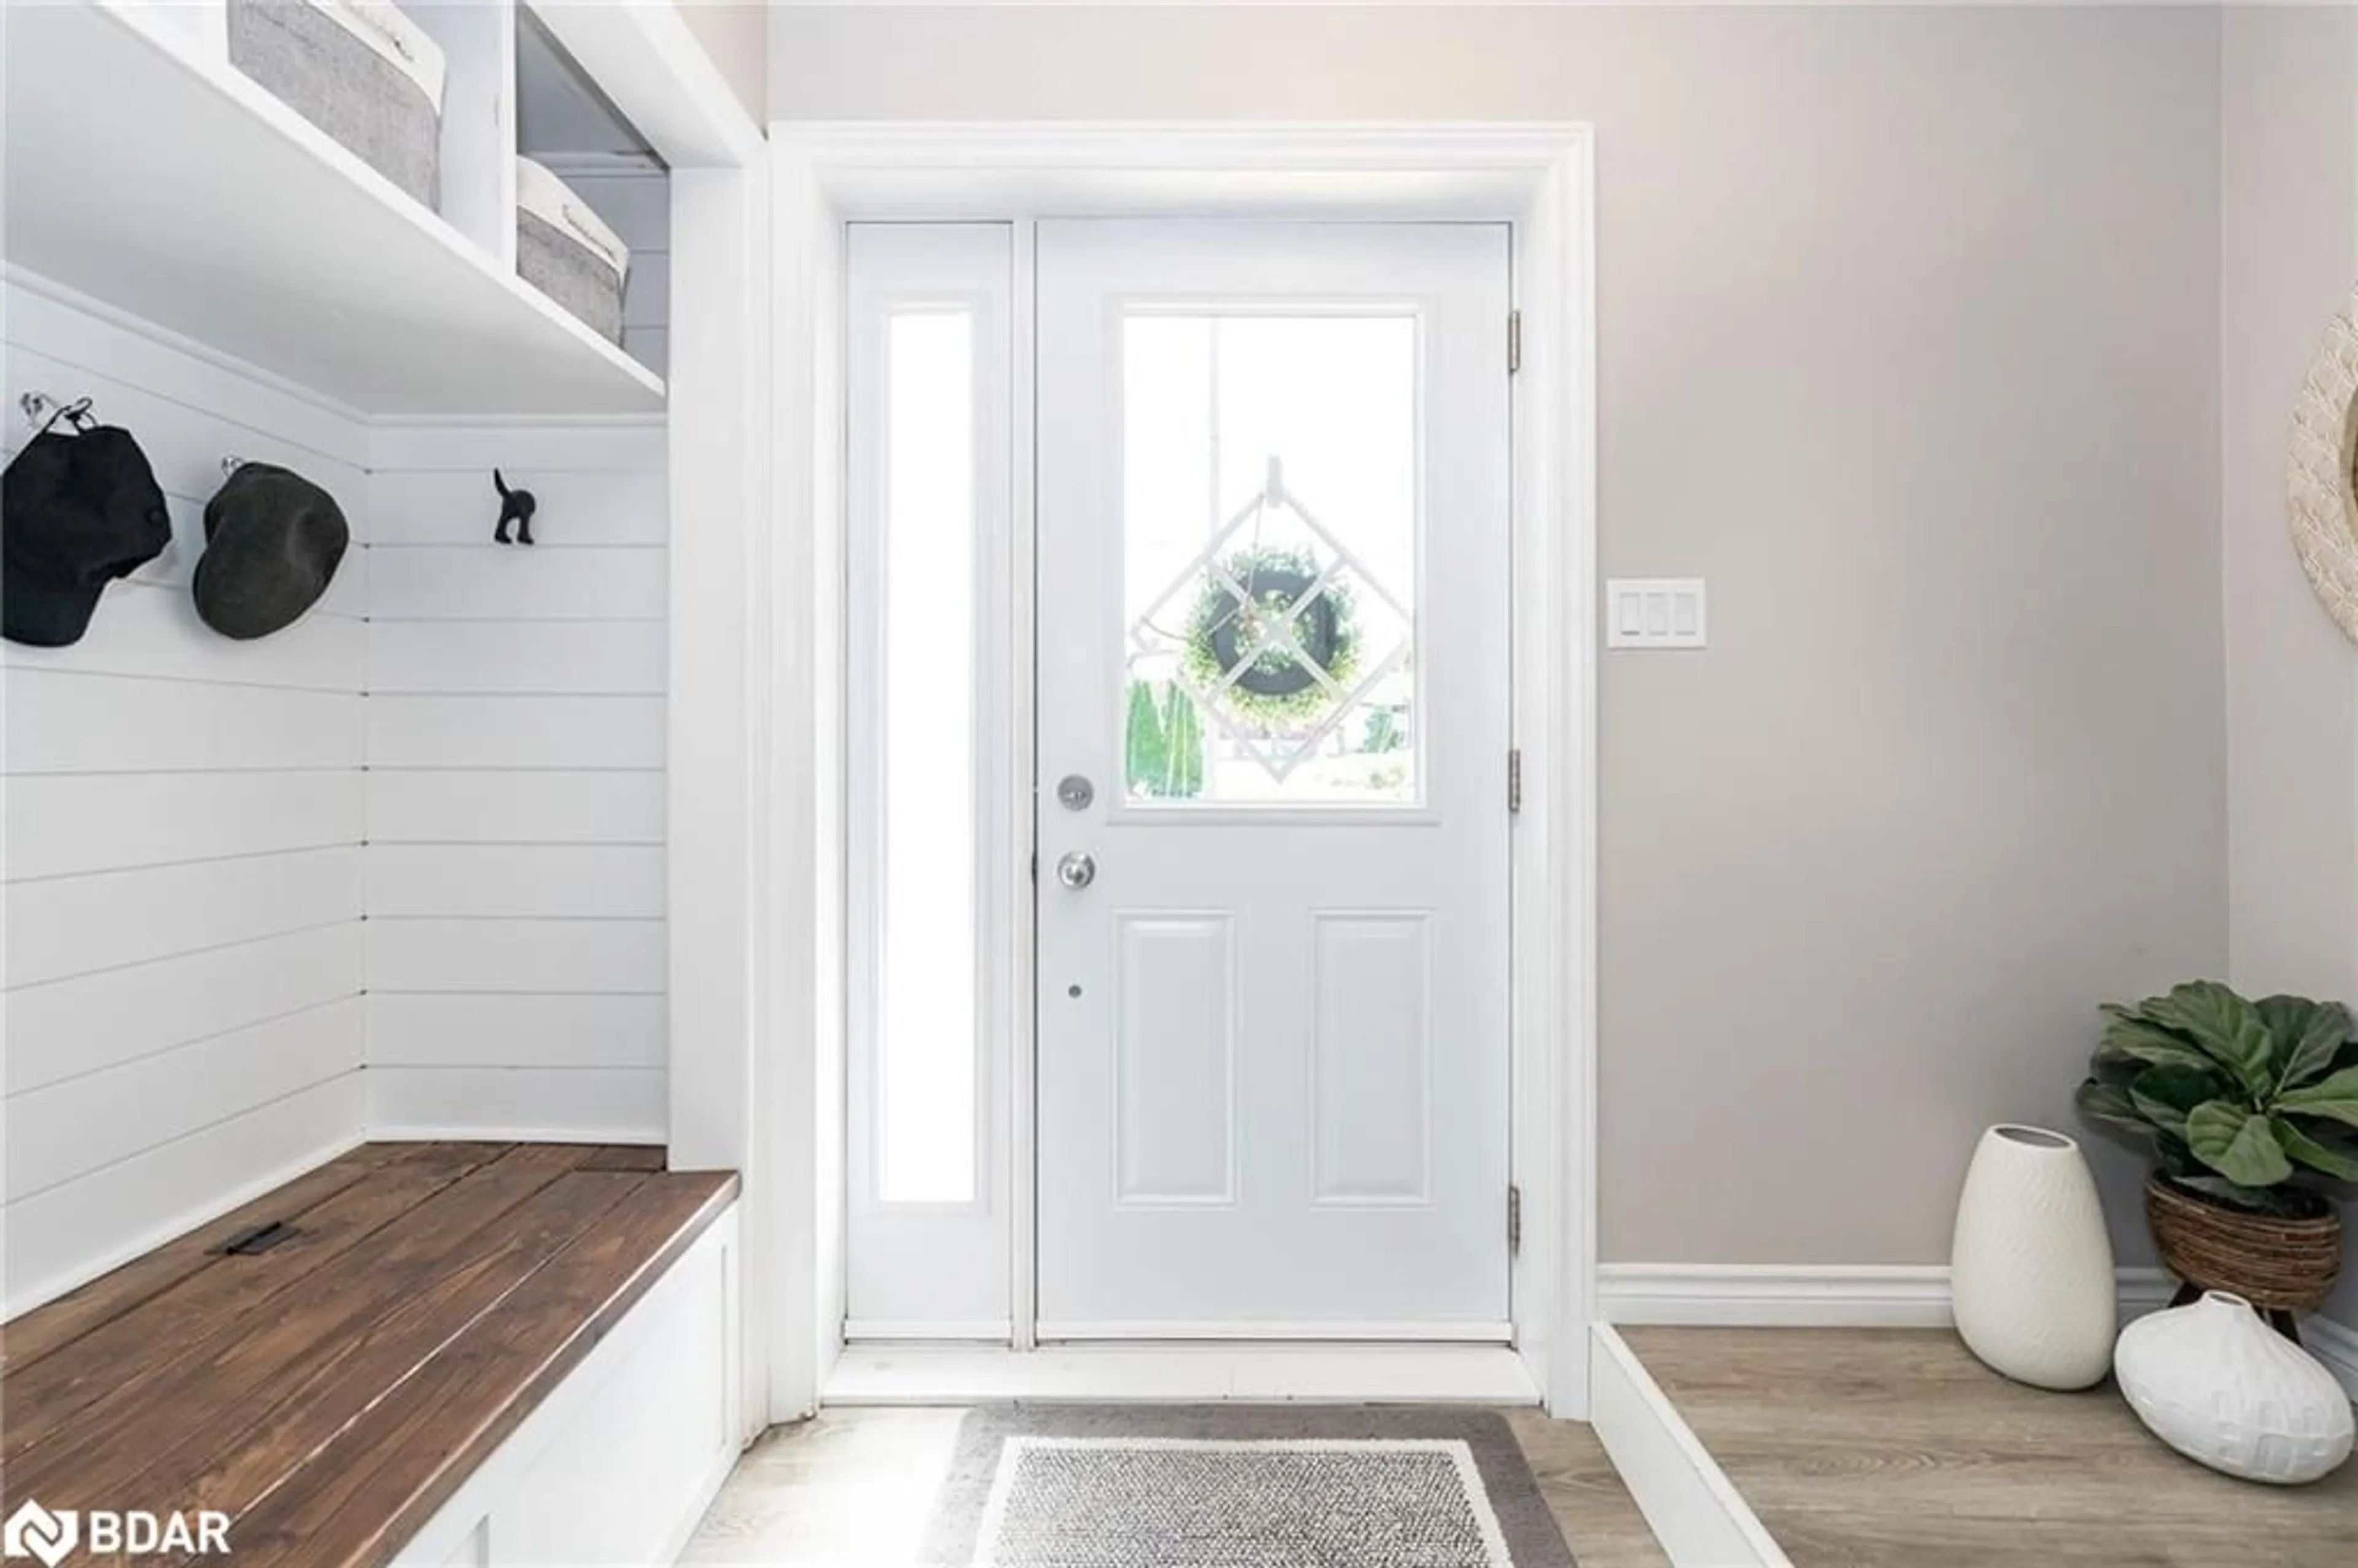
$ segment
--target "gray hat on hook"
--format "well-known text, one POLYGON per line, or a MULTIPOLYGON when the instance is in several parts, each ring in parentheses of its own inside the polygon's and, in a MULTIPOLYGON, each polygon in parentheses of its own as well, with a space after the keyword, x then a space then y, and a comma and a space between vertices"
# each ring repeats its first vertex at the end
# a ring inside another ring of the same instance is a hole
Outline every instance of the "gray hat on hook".
POLYGON ((213 630, 234 639, 256 639, 284 629, 301 617, 324 594, 350 542, 349 526, 336 502, 323 489, 286 469, 250 461, 237 467, 207 506, 204 515, 206 548, 194 571, 193 596, 199 614, 213 630))

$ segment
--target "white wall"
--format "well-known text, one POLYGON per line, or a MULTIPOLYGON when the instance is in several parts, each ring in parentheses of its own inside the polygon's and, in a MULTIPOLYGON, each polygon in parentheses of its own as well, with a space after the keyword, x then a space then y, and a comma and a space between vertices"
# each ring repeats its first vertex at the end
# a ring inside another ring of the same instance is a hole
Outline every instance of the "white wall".
MULTIPOLYGON (((2358 654, 2312 596, 2288 539, 2283 482, 2292 407, 2325 327, 2358 279, 2358 28, 2349 9, 2236 6, 2223 19, 2222 336, 2223 534, 2226 620, 2232 980, 2255 994, 2281 990, 2358 1000, 2358 654)), ((2336 1303, 2341 1320, 2358 1326, 2358 1271, 2351 1271, 2336 1303)))
POLYGON ((147 330, 135 330, 11 281, 5 288, 5 451, 11 456, 29 434, 16 404, 25 390, 93 398, 97 416, 135 432, 168 497, 176 537, 165 555, 107 591, 83 640, 58 651, 0 643, 5 707, 5 1302, 11 1314, 357 1141, 362 1130, 362 733, 368 513, 364 429, 347 415, 147 330), (356 536, 325 602, 292 629, 253 643, 222 639, 197 620, 187 587, 203 542, 201 514, 231 455, 294 468, 334 494, 356 536))
MULTIPOLYGON (((1709 578, 1714 644, 1707 654, 1612 655, 1602 688, 1601 1254, 1609 1261, 1900 1264, 1944 1261, 1963 1164, 1982 1126, 2003 1119, 2073 1125, 2071 1096, 2098 1033, 2094 1005, 2226 964, 2226 811, 2218 522, 2219 16, 2205 9, 2092 7, 1467 6, 792 8, 772 13, 772 119, 1579 120, 1597 132, 1601 562, 1606 573, 1709 578)), ((2132 1161, 2104 1151, 2101 1166, 2125 1260, 2147 1254, 2132 1161)))
POLYGON ((368 724, 367 1119, 373 1136, 507 1135, 663 1142, 665 1124, 665 726, 666 635, 665 429, 655 421, 535 427, 379 427, 372 443, 368 724), (493 466, 539 499, 533 549, 493 545, 493 466))

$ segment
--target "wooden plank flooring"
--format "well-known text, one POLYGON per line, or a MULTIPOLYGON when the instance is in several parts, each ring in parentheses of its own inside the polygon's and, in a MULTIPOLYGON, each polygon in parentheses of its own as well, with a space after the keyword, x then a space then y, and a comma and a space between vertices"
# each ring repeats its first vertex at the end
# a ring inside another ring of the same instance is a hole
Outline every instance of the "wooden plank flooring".
POLYGON ((385 1562, 736 1195, 733 1174, 662 1173, 659 1152, 590 1145, 370 1144, 0 1329, 0 1512, 28 1497, 53 1508, 213 1509, 233 1516, 229 1537, 238 1562, 364 1568, 385 1562), (242 1227, 284 1218, 297 1234, 261 1254, 228 1256, 220 1248, 242 1227))
POLYGON ((2279 1488, 2237 1482, 2183 1459, 2150 1437, 2110 1383, 2084 1393, 2057 1394, 2016 1384, 1981 1366, 1947 1330, 1625 1328, 1620 1333, 1797 1568, 2349 1568, 2358 1563, 2358 1463, 2308 1488, 2279 1488))
POLYGON ((1669 1561, 1593 1430, 1587 1424, 1552 1420, 1538 1410, 1524 1408, 1506 1412, 1547 1503, 1581 1568, 1668 1568, 1669 1561))
MULTIPOLYGON (((939 1488, 948 1471, 962 1408, 829 1408, 813 1421, 774 1429, 749 1451, 718 1497, 681 1559, 682 1564, 758 1564, 764 1568, 904 1568, 916 1560, 939 1488)), ((1582 1568, 1668 1568, 1664 1556, 1589 1428, 1522 1409, 1507 1412, 1541 1487, 1582 1568)))

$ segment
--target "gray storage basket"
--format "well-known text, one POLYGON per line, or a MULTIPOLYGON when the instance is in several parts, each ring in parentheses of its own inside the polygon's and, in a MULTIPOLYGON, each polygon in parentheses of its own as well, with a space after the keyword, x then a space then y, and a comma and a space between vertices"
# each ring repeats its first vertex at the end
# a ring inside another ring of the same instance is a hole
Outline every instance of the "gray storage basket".
MULTIPOLYGON (((230 62, 425 205, 438 205, 441 104, 418 80, 308 0, 226 0, 230 62)), ((439 81, 438 59, 431 74, 439 81)))
POLYGON ((517 269, 520 276, 604 338, 619 346, 623 338, 623 306, 629 253, 611 229, 558 178, 530 159, 518 158, 517 269))

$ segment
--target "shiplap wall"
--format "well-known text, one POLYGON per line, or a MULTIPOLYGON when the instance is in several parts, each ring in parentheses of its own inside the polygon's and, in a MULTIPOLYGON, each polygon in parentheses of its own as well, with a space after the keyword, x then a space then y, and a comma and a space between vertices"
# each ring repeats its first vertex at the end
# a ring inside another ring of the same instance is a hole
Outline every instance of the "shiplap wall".
POLYGON ((373 1136, 509 1135, 662 1141, 665 1124, 665 726, 666 632, 665 430, 654 423, 538 427, 379 427, 372 444, 367 807, 367 1119, 373 1136), (493 545, 493 465, 539 500, 534 549, 493 545))
POLYGON ((92 400, 98 417, 134 430, 168 496, 175 542, 162 557, 107 591, 83 640, 56 651, 0 643, 0 773, 5 773, 5 998, 0 1050, 7 1311, 16 1311, 324 1159, 362 1135, 365 550, 350 550, 324 603, 287 633, 247 643, 220 638, 197 620, 187 589, 224 456, 280 462, 333 493, 361 542, 368 531, 367 433, 352 416, 67 294, 20 277, 0 286, 6 454, 30 435, 16 401, 27 390, 92 400))

